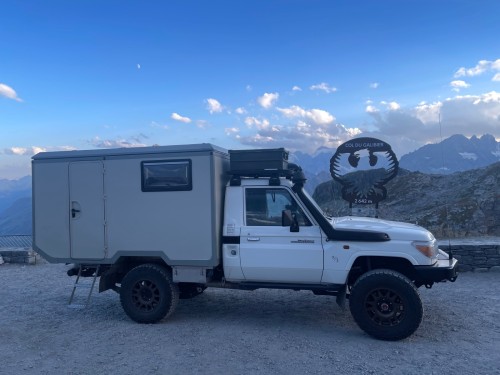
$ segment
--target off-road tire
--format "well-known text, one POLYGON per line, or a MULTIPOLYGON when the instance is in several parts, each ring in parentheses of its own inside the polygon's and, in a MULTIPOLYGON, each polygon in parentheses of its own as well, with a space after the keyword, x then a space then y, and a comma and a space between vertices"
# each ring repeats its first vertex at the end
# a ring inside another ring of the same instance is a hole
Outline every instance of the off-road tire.
POLYGON ((179 297, 179 290, 177 284, 172 282, 171 272, 163 267, 155 264, 144 264, 131 269, 124 277, 121 283, 120 294, 120 300, 123 308, 127 315, 133 320, 139 323, 155 323, 170 316, 174 311, 177 305, 179 297))
POLYGON ((398 272, 387 269, 377 269, 368 272, 359 277, 352 288, 349 300, 350 311, 358 326, 368 334, 378 339, 395 341, 403 339, 413 334, 421 323, 423 315, 423 306, 417 289, 410 279, 398 272))

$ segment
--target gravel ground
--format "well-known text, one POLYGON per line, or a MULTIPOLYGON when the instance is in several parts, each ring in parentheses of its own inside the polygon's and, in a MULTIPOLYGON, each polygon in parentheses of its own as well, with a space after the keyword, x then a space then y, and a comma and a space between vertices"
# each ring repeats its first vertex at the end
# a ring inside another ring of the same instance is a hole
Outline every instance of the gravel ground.
POLYGON ((68 309, 67 304, 73 280, 65 274, 67 266, 42 262, 32 266, 0 264, 0 374, 211 374, 462 374, 500 374, 500 273, 464 273, 453 283, 436 284, 431 290, 420 289, 425 308, 424 321, 413 337, 397 342, 385 342, 370 338, 356 326, 348 311, 339 308, 331 296, 315 296, 309 292, 269 290, 241 291, 209 289, 202 295, 190 300, 181 300, 176 311, 169 320, 159 324, 143 325, 132 322, 121 309, 118 295, 111 291, 95 295, 89 308, 82 310, 68 309))

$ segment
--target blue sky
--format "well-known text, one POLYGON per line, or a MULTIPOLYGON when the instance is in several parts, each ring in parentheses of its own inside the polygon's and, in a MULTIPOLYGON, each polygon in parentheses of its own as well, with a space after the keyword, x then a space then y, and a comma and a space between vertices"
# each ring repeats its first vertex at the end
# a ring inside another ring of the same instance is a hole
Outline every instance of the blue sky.
POLYGON ((500 1, 409 0, 389 1, 246 0, 234 1, 19 1, 3 0, 0 4, 0 178, 17 178, 30 173, 30 156, 40 151, 210 142, 226 148, 280 147, 312 153, 321 147, 334 147, 356 136, 373 136, 390 143, 399 157, 427 143, 440 141, 439 116, 443 138, 459 132, 468 136, 490 133, 500 140, 500 1))

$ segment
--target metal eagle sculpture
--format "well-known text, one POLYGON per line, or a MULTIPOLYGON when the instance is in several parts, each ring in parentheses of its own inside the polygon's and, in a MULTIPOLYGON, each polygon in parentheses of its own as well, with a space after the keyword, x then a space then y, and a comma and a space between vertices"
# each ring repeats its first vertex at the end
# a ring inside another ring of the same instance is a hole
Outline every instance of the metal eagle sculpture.
POLYGON ((342 198, 351 204, 376 204, 385 199, 387 195, 387 191, 384 185, 397 175, 399 163, 396 156, 388 143, 374 138, 365 137, 353 139, 340 145, 333 156, 330 161, 330 171, 332 178, 342 184, 342 198), (346 163, 351 167, 344 167, 346 163))

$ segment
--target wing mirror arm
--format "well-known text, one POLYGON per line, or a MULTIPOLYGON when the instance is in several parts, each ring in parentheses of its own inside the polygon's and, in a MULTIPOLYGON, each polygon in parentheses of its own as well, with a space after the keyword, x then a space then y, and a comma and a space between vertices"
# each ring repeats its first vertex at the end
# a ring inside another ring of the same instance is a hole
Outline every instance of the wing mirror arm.
POLYGON ((295 214, 292 214, 291 210, 283 210, 282 213, 282 226, 286 227, 287 226, 291 227, 290 228, 290 232, 299 232, 299 226, 298 221, 295 214))

